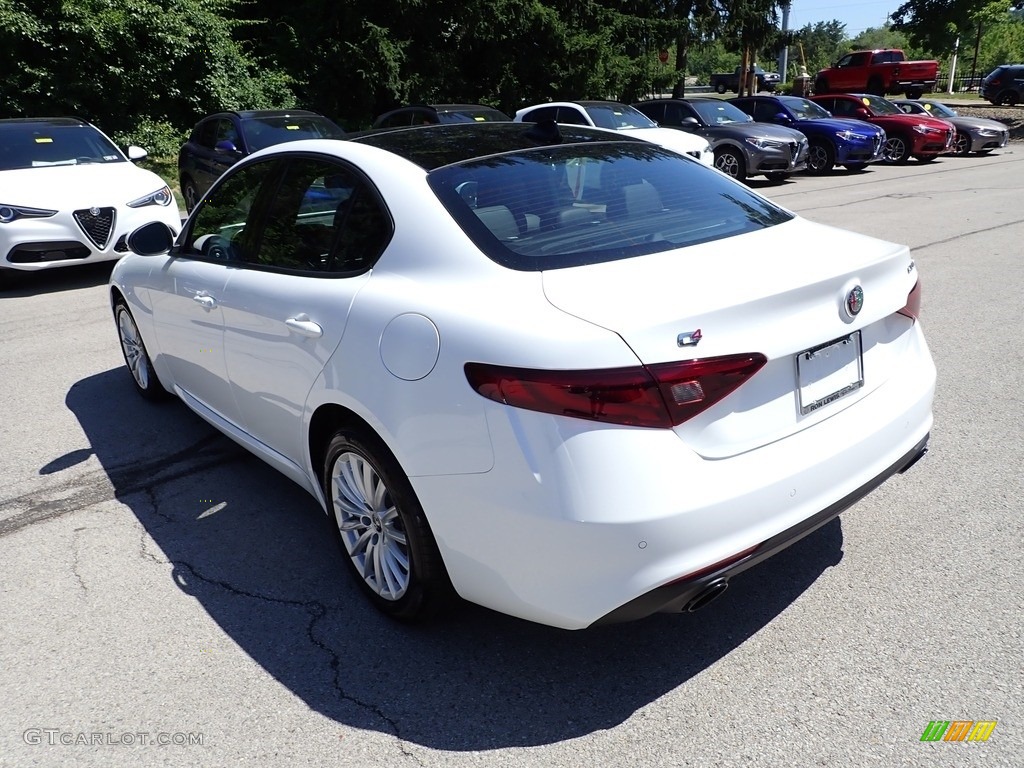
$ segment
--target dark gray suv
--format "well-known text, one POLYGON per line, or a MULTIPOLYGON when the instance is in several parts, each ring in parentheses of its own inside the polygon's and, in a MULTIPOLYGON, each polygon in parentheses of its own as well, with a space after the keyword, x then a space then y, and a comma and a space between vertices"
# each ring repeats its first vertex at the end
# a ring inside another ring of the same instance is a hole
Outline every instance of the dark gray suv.
POLYGON ((982 80, 981 93, 982 97, 995 105, 1013 105, 1024 102, 1024 64, 1016 65, 1000 65, 982 80))
POLYGON ((693 99, 657 99, 633 104, 633 106, 663 127, 676 128, 706 138, 713 149, 715 167, 742 182, 749 176, 762 174, 775 181, 780 181, 789 174, 806 169, 808 158, 808 141, 804 134, 792 128, 753 121, 751 117, 731 103, 716 98, 697 98, 693 99))

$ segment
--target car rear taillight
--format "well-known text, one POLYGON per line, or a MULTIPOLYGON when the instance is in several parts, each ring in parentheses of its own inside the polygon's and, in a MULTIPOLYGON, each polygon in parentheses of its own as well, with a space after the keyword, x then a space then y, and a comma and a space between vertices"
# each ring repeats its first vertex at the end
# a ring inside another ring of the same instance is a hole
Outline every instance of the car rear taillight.
POLYGON ((918 319, 921 309, 921 283, 919 279, 908 295, 906 305, 897 312, 914 320, 918 319))
POLYGON ((662 428, 672 428, 699 414, 727 396, 765 365, 767 358, 758 353, 623 368, 583 370, 545 370, 518 368, 467 362, 465 372, 470 385, 481 395, 500 403, 535 411, 623 425, 662 428))

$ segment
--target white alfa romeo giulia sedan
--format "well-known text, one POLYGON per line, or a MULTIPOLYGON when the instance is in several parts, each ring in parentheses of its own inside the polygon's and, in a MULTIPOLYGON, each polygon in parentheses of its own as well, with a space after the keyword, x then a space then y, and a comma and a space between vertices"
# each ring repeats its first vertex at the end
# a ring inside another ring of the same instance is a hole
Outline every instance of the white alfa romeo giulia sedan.
POLYGON ((171 190, 159 176, 134 164, 148 154, 140 147, 129 147, 127 156, 94 126, 76 118, 0 119, 0 283, 9 271, 33 271, 100 261, 115 261, 127 252, 126 235, 147 222, 160 220, 177 232, 181 223, 171 190))
POLYGON ((921 287, 908 248, 808 222, 699 162, 627 135, 551 123, 430 126, 372 133, 350 141, 310 140, 269 148, 238 163, 210 190, 174 242, 164 225, 145 226, 128 239, 133 250, 113 270, 109 294, 124 355, 138 391, 148 398, 171 392, 204 419, 309 491, 332 517, 345 558, 370 599, 392 617, 424 619, 455 596, 528 620, 570 629, 698 608, 722 593, 730 579, 816 529, 925 454, 931 426, 935 371, 918 319, 921 287))

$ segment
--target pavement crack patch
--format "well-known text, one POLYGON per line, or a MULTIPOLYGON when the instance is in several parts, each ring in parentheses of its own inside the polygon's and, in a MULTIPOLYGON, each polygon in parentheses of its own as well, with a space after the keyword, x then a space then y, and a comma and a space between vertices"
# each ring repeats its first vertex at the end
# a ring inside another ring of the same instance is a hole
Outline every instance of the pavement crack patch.
POLYGON ((82 592, 88 594, 89 590, 81 574, 80 567, 80 553, 81 533, 89 529, 85 527, 74 528, 71 549, 72 554, 71 571, 76 581, 82 592))
POLYGON ((0 512, 14 511, 0 520, 0 538, 26 527, 116 498, 122 498, 140 492, 149 492, 158 487, 199 471, 203 471, 241 460, 249 455, 218 434, 213 434, 176 453, 130 464, 90 471, 61 484, 49 483, 46 487, 0 501, 0 512))
POLYGON ((974 235, 985 234, 996 231, 1009 228, 1016 227, 1024 223, 1024 218, 1011 221, 1005 221, 996 225, 972 230, 962 231, 950 237, 926 243, 918 244, 911 246, 911 250, 915 251, 960 240, 974 235))
POLYGON ((362 699, 348 692, 340 680, 341 658, 336 651, 316 636, 315 627, 327 614, 329 608, 319 601, 303 601, 265 595, 238 587, 228 582, 204 575, 188 562, 177 560, 168 561, 176 568, 185 569, 196 579, 208 585, 219 588, 235 596, 257 600, 267 603, 303 609, 309 614, 309 620, 305 628, 308 642, 328 656, 328 663, 332 673, 332 686, 341 700, 348 702, 373 715, 383 722, 394 737, 403 756, 410 758, 419 765, 424 765, 417 755, 412 752, 403 738, 398 722, 383 711, 377 704, 362 699))

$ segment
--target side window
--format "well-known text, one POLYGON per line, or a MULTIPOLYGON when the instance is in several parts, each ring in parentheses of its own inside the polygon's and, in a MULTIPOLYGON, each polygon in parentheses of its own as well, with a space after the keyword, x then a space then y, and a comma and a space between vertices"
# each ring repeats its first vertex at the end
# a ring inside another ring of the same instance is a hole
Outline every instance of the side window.
POLYGON ((589 124, 581 112, 577 109, 569 107, 562 107, 558 109, 558 122, 563 124, 584 125, 589 124))
POLYGON ((297 158, 290 161, 270 203, 254 264, 292 271, 310 272, 347 273, 367 268, 382 251, 390 236, 390 221, 373 192, 354 171, 335 163, 311 158, 297 158))
POLYGON ((826 98, 828 99, 816 99, 815 102, 824 109, 834 115, 836 114, 836 99, 826 98))
POLYGON ((381 127, 389 128, 396 127, 401 127, 420 124, 417 113, 413 110, 403 110, 393 114, 381 123, 381 127))
POLYGON ((216 135, 214 145, 224 141, 230 142, 236 148, 240 148, 238 134, 233 124, 230 120, 223 119, 217 121, 216 135))
POLYGON ((773 102, 754 102, 752 116, 756 121, 767 122, 771 122, 775 115, 782 111, 773 102))
POLYGON ((856 103, 845 99, 836 99, 831 106, 823 105, 836 116, 850 116, 856 108, 856 103))
POLYGON ((682 119, 685 115, 679 104, 668 104, 663 107, 664 111, 664 116, 647 111, 647 115, 659 123, 670 126, 680 126, 682 119))
POLYGON ((250 260, 254 253, 253 243, 254 227, 251 217, 258 193, 276 164, 272 159, 247 166, 231 174, 209 192, 196 212, 191 229, 184 243, 183 255, 221 261, 238 262, 250 260))
POLYGON ((836 63, 836 67, 839 68, 851 66, 852 58, 853 60, 852 54, 848 54, 839 59, 840 60, 836 63))
POLYGON ((540 107, 525 114, 523 120, 525 122, 541 122, 549 120, 555 120, 558 111, 557 107, 540 107))
POLYGON ((858 67, 867 65, 868 61, 869 53, 862 52, 862 53, 851 54, 848 66, 858 67))
POLYGON ((216 142, 216 138, 217 120, 208 120, 200 125, 196 132, 196 139, 197 143, 206 148, 213 149, 216 142))
POLYGON ((673 105, 653 104, 637 105, 637 109, 654 121, 672 125, 673 105))

